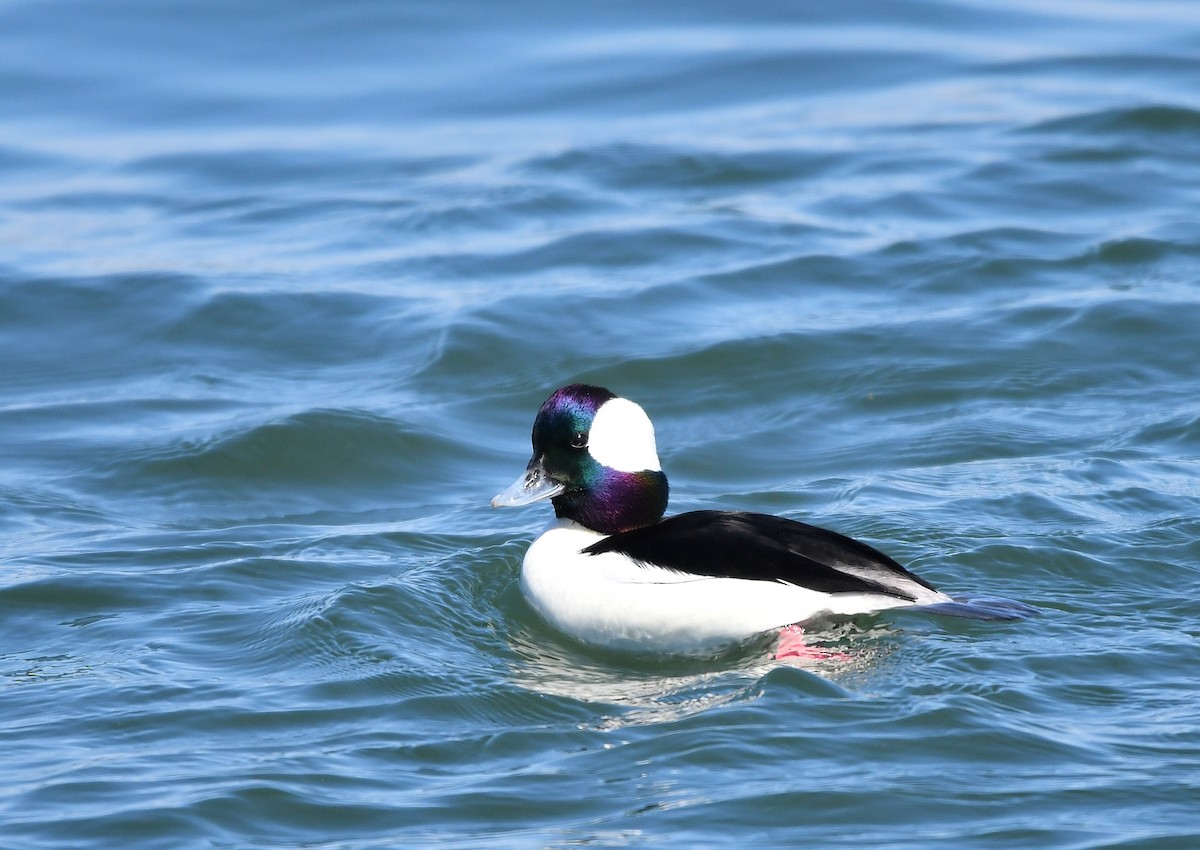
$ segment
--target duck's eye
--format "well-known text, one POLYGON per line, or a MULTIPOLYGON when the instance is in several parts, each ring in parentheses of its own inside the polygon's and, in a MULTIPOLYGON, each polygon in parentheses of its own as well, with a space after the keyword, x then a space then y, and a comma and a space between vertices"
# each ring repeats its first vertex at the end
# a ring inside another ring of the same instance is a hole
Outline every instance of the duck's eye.
POLYGON ((587 447, 587 434, 582 432, 577 432, 572 435, 570 443, 571 448, 578 450, 583 449, 587 447))

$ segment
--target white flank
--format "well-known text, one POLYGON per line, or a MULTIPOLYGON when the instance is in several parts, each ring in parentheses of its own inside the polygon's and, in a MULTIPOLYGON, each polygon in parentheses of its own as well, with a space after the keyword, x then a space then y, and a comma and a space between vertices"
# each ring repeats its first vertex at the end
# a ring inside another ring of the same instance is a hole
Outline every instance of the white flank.
POLYGON ((596 413, 589 433, 588 451, 596 461, 603 465, 622 472, 636 472, 646 470, 658 471, 661 467, 657 454, 653 425, 641 407, 634 402, 621 398, 614 398, 604 403, 596 413))

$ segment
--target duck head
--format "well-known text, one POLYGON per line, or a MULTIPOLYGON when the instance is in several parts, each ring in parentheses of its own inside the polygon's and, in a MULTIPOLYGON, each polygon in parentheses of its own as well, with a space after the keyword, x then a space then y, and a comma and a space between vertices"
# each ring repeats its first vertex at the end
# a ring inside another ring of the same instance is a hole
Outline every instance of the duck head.
POLYGON ((668 481, 659 464, 652 423, 640 406, 601 387, 574 383, 556 390, 541 406, 532 429, 533 455, 523 475, 490 502, 495 507, 524 505, 550 498, 558 517, 573 520, 599 533, 610 534, 654 524, 662 518, 668 499, 668 481))

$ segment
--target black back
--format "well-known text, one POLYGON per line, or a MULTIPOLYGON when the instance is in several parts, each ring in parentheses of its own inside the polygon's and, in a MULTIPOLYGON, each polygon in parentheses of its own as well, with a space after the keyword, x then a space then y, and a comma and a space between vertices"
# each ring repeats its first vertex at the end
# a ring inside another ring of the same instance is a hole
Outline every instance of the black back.
POLYGON ((839 533, 780 517, 756 513, 706 510, 679 514, 652 525, 612 535, 582 550, 586 553, 618 552, 645 563, 698 575, 785 582, 827 593, 876 593, 909 600, 917 598, 902 586, 908 581, 927 588, 933 587, 875 548, 839 533))

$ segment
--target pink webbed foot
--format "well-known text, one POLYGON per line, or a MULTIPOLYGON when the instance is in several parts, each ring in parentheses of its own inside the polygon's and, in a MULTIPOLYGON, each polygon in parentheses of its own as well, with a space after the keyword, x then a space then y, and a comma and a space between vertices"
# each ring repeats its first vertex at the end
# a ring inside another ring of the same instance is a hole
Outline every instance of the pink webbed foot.
POLYGON ((798 625, 793 624, 783 628, 780 632, 777 645, 774 654, 776 661, 791 658, 810 660, 849 660, 851 656, 844 652, 827 650, 809 645, 805 640, 804 630, 798 625))

